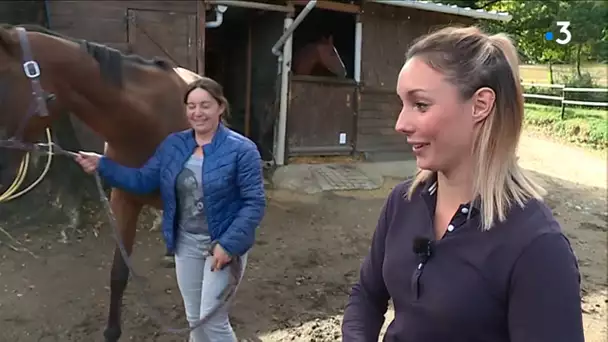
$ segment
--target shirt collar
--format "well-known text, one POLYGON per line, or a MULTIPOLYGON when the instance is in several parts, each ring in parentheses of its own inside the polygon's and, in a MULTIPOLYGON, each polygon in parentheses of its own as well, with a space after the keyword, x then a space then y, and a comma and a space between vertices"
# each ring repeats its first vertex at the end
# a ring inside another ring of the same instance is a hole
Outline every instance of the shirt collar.
MULTIPOLYGON (((436 205, 436 199, 438 183, 437 178, 437 174, 435 171, 427 180, 423 182, 421 195, 425 201, 428 207, 431 208, 433 213, 436 205)), ((469 216, 478 214, 481 208, 479 196, 474 201, 466 203, 462 203, 459 208, 465 207, 469 208, 469 216)))
MULTIPOLYGON (((203 146, 203 151, 205 155, 210 155, 214 153, 220 146, 229 134, 229 130, 223 123, 219 123, 218 127, 210 143, 203 146)), ((196 148, 197 144, 195 138, 193 129, 187 129, 188 147, 192 149, 196 148)))

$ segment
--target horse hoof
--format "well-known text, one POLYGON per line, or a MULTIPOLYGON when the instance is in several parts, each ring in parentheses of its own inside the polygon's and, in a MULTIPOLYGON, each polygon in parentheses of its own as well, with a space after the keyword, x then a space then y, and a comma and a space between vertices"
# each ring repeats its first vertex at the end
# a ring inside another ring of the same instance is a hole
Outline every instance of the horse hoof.
POLYGON ((120 328, 107 328, 104 332, 104 341, 107 342, 118 342, 122 333, 120 328))

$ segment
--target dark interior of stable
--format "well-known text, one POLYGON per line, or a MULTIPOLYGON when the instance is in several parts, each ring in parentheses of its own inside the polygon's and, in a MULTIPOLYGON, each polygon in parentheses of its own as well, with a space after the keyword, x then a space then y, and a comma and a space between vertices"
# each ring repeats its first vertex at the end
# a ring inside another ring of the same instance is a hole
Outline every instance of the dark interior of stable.
MULTIPOLYGON (((355 27, 356 19, 355 14, 334 11, 317 8, 313 8, 294 32, 293 39, 293 51, 295 55, 298 50, 307 44, 316 41, 322 37, 332 36, 334 44, 346 68, 348 78, 353 78, 354 74, 355 27)), ((298 7, 295 16, 296 16, 302 11, 303 7, 298 7)))
MULTIPOLYGON (((232 128, 242 134, 249 136, 257 145, 263 160, 273 160, 274 125, 278 112, 278 94, 280 78, 278 74, 278 58, 270 51, 283 32, 285 13, 232 7, 224 13, 222 25, 216 28, 207 28, 205 40, 205 74, 221 83, 224 87, 225 94, 231 105, 229 124, 232 128)), ((293 51, 295 52, 301 47, 322 37, 333 36, 334 44, 343 61, 347 71, 347 77, 352 79, 354 70, 355 15, 320 9, 313 9, 295 31, 293 38, 293 51)), ((207 22, 215 20, 215 12, 209 12, 207 18, 207 22)), ((298 7, 297 16, 302 8, 298 7)))
MULTIPOLYGON (((222 25, 216 28, 207 28, 205 37, 206 47, 205 74, 221 83, 224 87, 225 94, 231 105, 231 114, 228 122, 232 128, 242 134, 249 136, 257 145, 264 160, 272 160, 273 128, 274 118, 279 109, 275 105, 278 77, 278 59, 271 51, 272 47, 282 34, 284 13, 257 10, 234 7, 229 7, 224 14, 222 25)), ((210 13, 207 18, 208 22, 215 20, 215 13, 210 13)))

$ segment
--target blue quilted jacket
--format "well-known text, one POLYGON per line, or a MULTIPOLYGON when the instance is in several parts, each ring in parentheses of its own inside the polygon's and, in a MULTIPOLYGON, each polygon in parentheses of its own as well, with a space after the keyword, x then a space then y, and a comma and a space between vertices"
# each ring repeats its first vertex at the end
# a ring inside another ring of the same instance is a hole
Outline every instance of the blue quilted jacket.
MULTIPOLYGON (((217 242, 231 255, 242 255, 252 247, 255 237, 255 231, 263 217, 265 210, 265 195, 260 155, 254 142, 220 124, 212 142, 203 147, 204 156, 202 181, 205 205, 209 229, 212 240, 217 242)), ((109 185, 137 194, 149 194, 160 190, 163 207, 162 231, 168 251, 175 251, 177 233, 176 207, 177 201, 175 190, 176 178, 197 146, 192 129, 190 129, 169 135, 160 145, 153 156, 140 168, 131 168, 120 165, 106 157, 101 158, 98 169, 99 173, 109 185)))

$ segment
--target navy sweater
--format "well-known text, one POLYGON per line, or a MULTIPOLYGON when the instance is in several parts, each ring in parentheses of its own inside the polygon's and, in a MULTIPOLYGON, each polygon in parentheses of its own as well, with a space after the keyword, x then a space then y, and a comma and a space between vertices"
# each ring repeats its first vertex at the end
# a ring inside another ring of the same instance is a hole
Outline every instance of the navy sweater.
POLYGON ((411 248, 415 239, 422 237, 434 240, 433 224, 436 182, 430 181, 418 189, 410 202, 406 197, 408 183, 402 183, 393 190, 383 209, 372 241, 371 250, 361 266, 359 281, 353 288, 345 311, 342 330, 344 342, 377 341, 389 300, 394 302, 395 316, 386 333, 383 341, 416 342, 584 342, 580 299, 580 277, 576 259, 570 245, 548 207, 537 201, 531 201, 523 208, 515 206, 510 210, 507 220, 484 232, 480 228, 480 213, 477 207, 463 204, 455 214, 444 237, 434 242, 431 257, 417 270, 422 260, 411 248))

